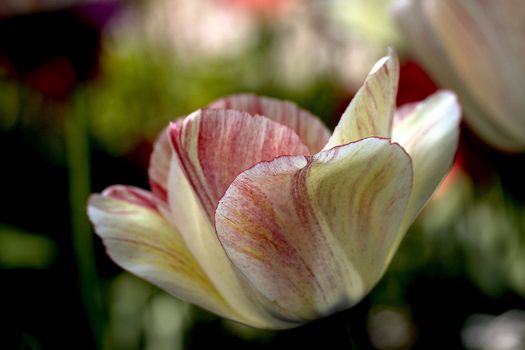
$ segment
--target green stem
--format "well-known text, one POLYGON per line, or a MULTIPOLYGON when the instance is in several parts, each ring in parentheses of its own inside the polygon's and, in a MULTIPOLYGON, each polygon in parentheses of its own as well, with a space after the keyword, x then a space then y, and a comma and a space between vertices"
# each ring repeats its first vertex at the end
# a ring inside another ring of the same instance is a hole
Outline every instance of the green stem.
POLYGON ((87 126, 87 105, 82 91, 76 91, 72 112, 66 121, 66 146, 69 176, 69 192, 71 227, 73 247, 76 258, 78 278, 81 299, 90 325, 97 348, 101 350, 103 325, 102 321, 100 297, 94 256, 93 237, 90 224, 87 218, 86 211, 87 202, 90 192, 90 157, 87 126))
POLYGON ((349 312, 343 312, 340 314, 340 318, 343 328, 348 344, 348 349, 353 350, 357 350, 357 348, 353 340, 351 329, 351 326, 350 326, 348 321, 345 316, 349 312))

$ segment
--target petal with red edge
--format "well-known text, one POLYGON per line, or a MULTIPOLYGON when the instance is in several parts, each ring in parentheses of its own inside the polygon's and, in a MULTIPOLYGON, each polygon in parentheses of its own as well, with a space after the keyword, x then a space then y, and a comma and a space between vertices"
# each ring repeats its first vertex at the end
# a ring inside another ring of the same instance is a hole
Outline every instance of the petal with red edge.
MULTIPOLYGON (((414 171, 414 181, 413 188, 399 237, 399 243, 404 233, 412 223, 417 215, 429 199, 439 184, 450 170, 457 147, 459 131, 459 126, 461 111, 456 97, 453 93, 446 91, 441 91, 432 95, 422 102, 413 107, 411 112, 402 118, 395 118, 400 121, 393 126, 393 141, 398 142, 409 154, 412 159, 414 171)), ((392 255, 396 247, 394 245, 392 255)))
POLYGON ((320 119, 309 112, 298 107, 295 103, 267 97, 263 97, 252 94, 239 94, 226 97, 212 103, 209 108, 219 108, 232 109, 246 112, 252 115, 261 115, 290 128, 295 131, 301 140, 309 149, 311 154, 319 152, 327 142, 330 136, 330 132, 320 120, 320 119))
POLYGON ((361 139, 369 137, 390 137, 391 131, 392 120, 395 109, 395 103, 399 77, 399 63, 397 57, 393 51, 389 49, 389 55, 382 58, 377 62, 370 72, 363 85, 358 91, 345 111, 328 142, 323 149, 325 150, 361 139))
POLYGON ((102 194, 104 197, 108 197, 120 200, 143 207, 151 209, 156 211, 158 207, 159 203, 159 199, 152 195, 152 193, 135 187, 122 185, 114 185, 104 190, 102 194))
MULTIPOLYGON (((167 201, 167 192, 168 182, 171 160, 173 152, 169 137, 169 126, 163 130, 155 141, 152 153, 150 159, 150 163, 148 171, 150 185, 153 193, 165 202, 167 201)), ((180 126, 182 125, 183 119, 179 119, 172 123, 180 126)))
POLYGON ((200 200, 211 222, 213 221, 216 205, 232 181, 243 171, 261 161, 267 161, 282 155, 304 155, 309 154, 307 147, 302 143, 296 133, 289 128, 262 116, 252 116, 247 113, 233 110, 217 109, 204 109, 193 113, 185 119, 181 127, 173 123, 170 129, 171 142, 188 179, 200 200))
POLYGON ((341 310, 358 302, 381 277, 390 247, 395 240, 409 197, 412 181, 412 170, 410 158, 400 146, 385 139, 370 138, 322 152, 312 157, 280 157, 271 162, 259 163, 236 178, 220 202, 215 217, 217 234, 232 262, 266 298, 298 319, 309 320, 341 310))
POLYGON ((136 275, 162 288, 176 296, 226 317, 236 319, 236 315, 228 306, 204 273, 184 244, 179 234, 159 213, 154 207, 156 199, 151 193, 133 187, 115 186, 107 189, 103 195, 92 195, 89 201, 88 214, 97 234, 102 238, 108 253, 118 265, 136 275))

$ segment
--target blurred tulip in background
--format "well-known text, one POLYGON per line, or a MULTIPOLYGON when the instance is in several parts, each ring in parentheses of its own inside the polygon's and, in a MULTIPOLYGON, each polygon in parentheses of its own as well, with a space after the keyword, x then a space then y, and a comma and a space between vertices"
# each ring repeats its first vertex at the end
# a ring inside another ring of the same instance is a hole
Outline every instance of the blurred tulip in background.
POLYGON ((406 43, 417 58, 440 85, 456 91, 464 107, 465 119, 472 129, 488 143, 497 148, 511 152, 525 152, 525 96, 523 92, 523 82, 525 78, 525 66, 522 61, 525 54, 525 8, 520 0, 499 1, 481 0, 467 0, 463 1, 447 0, 399 0, 394 2, 393 14, 406 39, 406 43))

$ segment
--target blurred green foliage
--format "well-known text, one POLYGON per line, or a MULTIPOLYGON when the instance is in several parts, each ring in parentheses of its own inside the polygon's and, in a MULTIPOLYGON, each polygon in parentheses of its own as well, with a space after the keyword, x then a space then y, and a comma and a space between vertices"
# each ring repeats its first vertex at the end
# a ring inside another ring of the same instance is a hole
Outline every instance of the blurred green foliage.
POLYGON ((325 77, 310 84, 293 89, 287 88, 277 75, 272 74, 271 61, 271 46, 263 45, 254 47, 240 55, 232 58, 209 59, 192 62, 180 61, 168 51, 153 52, 147 47, 121 43, 112 51, 103 57, 105 75, 89 88, 89 98, 92 111, 91 122, 91 131, 95 139, 109 152, 116 155, 122 155, 131 150, 140 142, 144 140, 152 141, 169 122, 186 115, 225 95, 242 92, 252 92, 292 100, 330 122, 339 111, 341 102, 347 94, 337 82, 336 78, 325 77))
POLYGON ((56 243, 48 237, 24 231, 17 228, 4 225, 0 225, 0 268, 11 269, 45 269, 50 267, 54 263, 58 250, 56 243))

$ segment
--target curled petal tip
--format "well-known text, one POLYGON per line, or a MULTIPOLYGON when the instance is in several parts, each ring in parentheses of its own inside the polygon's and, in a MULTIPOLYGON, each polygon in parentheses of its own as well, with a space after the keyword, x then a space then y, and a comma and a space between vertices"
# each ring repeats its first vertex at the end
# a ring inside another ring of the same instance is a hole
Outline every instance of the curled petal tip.
POLYGON ((390 64, 396 64, 398 60, 397 54, 393 48, 389 46, 387 55, 379 59, 374 65, 370 71, 369 75, 372 75, 376 73, 384 66, 390 64))
POLYGON ((381 58, 373 67, 367 77, 363 85, 358 91, 343 114, 330 139, 323 149, 327 150, 339 145, 345 144, 369 137, 384 137, 389 138, 391 135, 392 119, 394 115, 399 76, 399 63, 394 51, 390 48, 388 55, 381 58))

